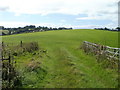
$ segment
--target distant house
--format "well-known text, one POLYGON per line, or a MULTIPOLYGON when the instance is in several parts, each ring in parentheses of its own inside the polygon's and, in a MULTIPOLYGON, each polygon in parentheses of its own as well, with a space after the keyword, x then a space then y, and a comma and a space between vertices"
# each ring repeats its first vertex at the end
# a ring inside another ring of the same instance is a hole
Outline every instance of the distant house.
POLYGON ((2 34, 2 35, 6 35, 3 31, 2 34))
POLYGON ((2 26, 0 26, 0 30, 3 30, 5 28, 2 26))
POLYGON ((0 31, 0 36, 7 35, 5 33, 1 32, 0 31))
POLYGON ((2 34, 2 30, 0 28, 0 37, 2 34))
POLYGON ((2 30, 3 26, 0 26, 0 36, 2 36, 2 30))
POLYGON ((0 26, 0 30, 2 30, 2 26, 0 26))

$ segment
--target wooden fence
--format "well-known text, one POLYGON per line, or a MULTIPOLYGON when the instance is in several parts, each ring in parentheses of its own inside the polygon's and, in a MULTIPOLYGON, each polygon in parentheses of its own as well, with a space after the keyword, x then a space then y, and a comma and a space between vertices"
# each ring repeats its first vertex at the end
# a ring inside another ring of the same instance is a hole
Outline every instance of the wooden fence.
POLYGON ((114 59, 112 60, 120 60, 120 48, 115 48, 107 46, 101 45, 100 45, 93 43, 85 41, 84 41, 82 46, 85 52, 89 53, 93 53, 98 56, 100 57, 98 58, 105 58, 110 60, 114 59))
MULTIPOLYGON (((13 66, 13 62, 12 64, 11 61, 12 59, 12 63, 13 61, 10 54, 9 52, 8 58, 4 58, 2 55, 2 59, 0 59, 1 62, 2 60, 2 69, 5 69, 3 68, 7 69, 7 73, 6 71, 7 75, 6 73, 7 77, 6 76, 8 83, 9 81, 9 87, 10 85, 11 79, 10 78, 10 74, 12 71, 11 64, 13 66), (6 61, 8 61, 8 66, 6 67, 3 62, 4 61, 8 60, 6 61)), ((2 74, 4 73, 3 71, 2 74)), ((4 76, 3 74, 2 77, 4 76)))
POLYGON ((1 61, 2 58, 2 54, 1 56, 2 50, 2 45, 0 40, 0 90, 2 89, 2 59, 1 61))
MULTIPOLYGON (((1 54, 0 52, 1 56, 0 54, 0 59, 2 71, 1 70, 2 76, 2 80, 1 81, 3 85, 3 81, 8 82, 8 89, 10 86, 11 81, 12 83, 11 79, 12 81, 11 74, 14 78, 14 75, 11 73, 14 73, 14 61, 13 56, 12 56, 10 51, 8 50, 4 50, 4 49, 6 45, 4 45, 3 41, 1 45, 0 43, 1 48, 0 49, 1 54), (5 52, 5 53, 4 54, 4 52, 5 52)), ((3 86, 2 84, 2 88, 5 88, 3 86)))

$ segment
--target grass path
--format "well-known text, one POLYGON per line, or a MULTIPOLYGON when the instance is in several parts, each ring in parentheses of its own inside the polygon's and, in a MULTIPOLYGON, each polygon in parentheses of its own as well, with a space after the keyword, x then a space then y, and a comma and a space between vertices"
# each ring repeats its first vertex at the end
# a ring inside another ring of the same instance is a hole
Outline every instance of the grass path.
POLYGON ((54 60, 55 64, 53 69, 55 70, 52 70, 54 75, 54 78, 52 82, 54 86, 55 87, 59 88, 64 87, 68 88, 72 87, 76 87, 78 79, 77 81, 77 79, 74 72, 75 70, 74 63, 72 63, 72 59, 74 59, 70 57, 64 48, 61 49, 61 48, 58 50, 54 52, 58 54, 54 57, 57 57, 58 59, 57 58, 55 62, 54 60))
MULTIPOLYGON (((68 88, 104 88, 115 87, 117 86, 116 79, 114 76, 116 73, 115 73, 111 71, 108 72, 108 71, 99 66, 99 64, 97 63, 95 58, 88 56, 86 58, 82 55, 80 55, 84 53, 83 52, 79 52, 79 56, 75 56, 72 52, 70 52, 65 48, 60 48, 56 50, 55 49, 54 54, 57 53, 57 55, 53 57, 58 59, 50 59, 55 63, 51 64, 54 66, 52 68, 50 65, 51 70, 49 72, 51 77, 47 77, 46 80, 48 80, 49 83, 44 86, 46 87, 62 88, 60 87, 68 88), (90 61, 86 61, 89 57, 90 61), (114 79, 109 79, 112 78, 114 79)), ((79 51, 75 52, 78 53, 78 52, 79 51)))

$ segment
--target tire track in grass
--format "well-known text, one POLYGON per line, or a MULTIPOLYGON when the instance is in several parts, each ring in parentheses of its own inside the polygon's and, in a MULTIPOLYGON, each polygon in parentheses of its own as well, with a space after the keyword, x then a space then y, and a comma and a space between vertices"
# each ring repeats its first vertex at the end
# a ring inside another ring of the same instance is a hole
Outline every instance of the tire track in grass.
POLYGON ((93 88, 97 86, 98 87, 104 87, 104 84, 99 81, 99 83, 96 83, 98 85, 94 86, 92 85, 94 84, 96 84, 94 83, 98 81, 92 77, 91 76, 90 74, 89 76, 89 72, 92 72, 90 68, 83 63, 79 61, 79 64, 81 68, 78 68, 76 62, 75 63, 76 59, 78 61, 79 59, 71 54, 66 48, 58 48, 60 49, 55 49, 54 54, 56 58, 54 61, 54 68, 52 74, 53 77, 51 82, 49 83, 56 88, 84 88, 89 87, 87 88, 93 87, 93 88))
MULTIPOLYGON (((71 53, 75 58, 75 60, 76 64, 77 62, 76 67, 81 70, 86 74, 84 78, 82 84, 84 81, 84 79, 88 81, 85 86, 83 83, 84 88, 85 87, 100 88, 107 88, 111 87, 111 88, 116 86, 115 82, 116 82, 114 77, 113 77, 115 73, 108 74, 110 73, 106 71, 107 70, 103 68, 99 65, 94 57, 84 54, 81 50, 81 53, 80 51, 76 51, 75 49, 74 53, 72 52, 71 53)), ((73 50, 69 50, 71 51, 73 50)))
POLYGON ((84 88, 89 87, 89 88, 94 87, 105 87, 103 83, 102 82, 97 80, 98 78, 90 77, 92 76, 88 74, 91 74, 88 72, 92 72, 91 68, 85 64, 79 61, 79 64, 81 68, 77 68, 75 61, 80 59, 78 59, 78 58, 74 56, 65 48, 61 48, 59 52, 60 57, 61 56, 58 60, 61 60, 61 63, 65 63, 62 65, 65 65, 60 67, 64 67, 66 68, 65 71, 70 70, 65 74, 68 75, 67 79, 65 79, 69 86, 72 87, 84 88), (95 82, 100 82, 95 84, 97 85, 92 85, 96 83, 95 82))
POLYGON ((54 72, 56 75, 55 74, 53 85, 54 83, 55 88, 73 88, 78 87, 78 85, 79 81, 76 75, 74 74, 77 72, 78 72, 76 68, 74 63, 71 61, 73 60, 72 55, 71 57, 65 48, 61 48, 57 50, 55 50, 55 54, 56 56, 55 57, 57 58, 56 61, 54 68, 55 68, 54 72))

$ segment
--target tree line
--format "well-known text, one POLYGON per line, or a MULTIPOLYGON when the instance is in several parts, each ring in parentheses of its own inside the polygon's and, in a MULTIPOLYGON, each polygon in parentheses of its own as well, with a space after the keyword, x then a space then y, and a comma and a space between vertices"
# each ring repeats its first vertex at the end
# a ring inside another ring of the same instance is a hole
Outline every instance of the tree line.
MULTIPOLYGON (((36 27, 35 25, 27 25, 27 26, 15 28, 5 28, 4 26, 0 26, 0 29, 3 30, 8 30, 8 33, 6 33, 2 32, 0 35, 2 34, 3 35, 8 35, 17 34, 24 33, 37 32, 47 31, 54 30, 72 30, 72 28, 68 28, 62 27, 56 28, 48 27, 40 26, 36 27)), ((115 31, 120 31, 120 27, 118 27, 114 29, 111 29, 106 27, 104 28, 93 28, 96 30, 102 30, 115 31)))
POLYGON ((93 28, 96 30, 102 30, 115 31, 120 31, 120 27, 118 27, 114 29, 111 29, 106 27, 104 28, 93 28))
POLYGON ((48 31, 53 30, 71 30, 72 28, 61 27, 57 28, 48 27, 40 26, 36 27, 35 25, 28 25, 24 27, 12 28, 6 28, 3 26, 0 27, 1 29, 2 30, 8 30, 8 34, 4 34, 6 33, 2 32, 2 35, 7 35, 18 34, 23 33, 36 32, 48 31))

